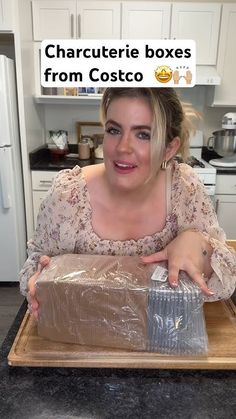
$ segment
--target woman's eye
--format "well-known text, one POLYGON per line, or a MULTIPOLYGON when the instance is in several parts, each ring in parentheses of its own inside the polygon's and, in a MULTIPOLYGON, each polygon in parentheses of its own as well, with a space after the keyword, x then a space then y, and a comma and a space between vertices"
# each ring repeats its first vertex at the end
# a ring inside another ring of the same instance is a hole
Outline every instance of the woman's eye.
POLYGON ((110 127, 106 129, 106 132, 111 135, 119 135, 120 133, 119 129, 112 127, 110 127))
POLYGON ((151 136, 150 137, 150 132, 142 131, 140 132, 138 132, 137 135, 139 139, 146 140, 150 140, 151 136))

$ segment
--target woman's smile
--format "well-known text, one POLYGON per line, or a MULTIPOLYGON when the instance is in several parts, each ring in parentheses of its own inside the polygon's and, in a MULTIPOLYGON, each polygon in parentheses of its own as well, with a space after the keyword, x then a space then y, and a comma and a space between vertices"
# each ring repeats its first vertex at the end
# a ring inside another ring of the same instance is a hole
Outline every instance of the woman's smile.
POLYGON ((137 165, 130 162, 125 161, 121 161, 117 160, 118 161, 114 161, 114 165, 115 171, 119 172, 117 173, 125 174, 130 173, 135 170, 136 167, 137 169, 137 165))

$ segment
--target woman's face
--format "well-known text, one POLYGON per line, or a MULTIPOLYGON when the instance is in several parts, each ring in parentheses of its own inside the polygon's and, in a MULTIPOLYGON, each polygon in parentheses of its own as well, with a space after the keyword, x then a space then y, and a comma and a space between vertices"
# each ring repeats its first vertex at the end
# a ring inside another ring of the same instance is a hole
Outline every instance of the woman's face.
POLYGON ((142 98, 133 98, 126 97, 116 99, 109 105, 105 124, 104 147, 104 161, 109 182, 115 187, 121 190, 128 191, 132 191, 141 187, 150 176, 151 168, 150 143, 152 119, 153 119, 151 108, 146 100, 142 98))

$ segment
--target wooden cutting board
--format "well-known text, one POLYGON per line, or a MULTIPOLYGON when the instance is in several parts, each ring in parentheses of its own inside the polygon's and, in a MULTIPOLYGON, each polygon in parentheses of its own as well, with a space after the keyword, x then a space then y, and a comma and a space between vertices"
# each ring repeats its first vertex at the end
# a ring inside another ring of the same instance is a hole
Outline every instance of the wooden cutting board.
POLYGON ((231 299, 224 302, 205 303, 204 307, 209 341, 209 352, 207 356, 179 357, 155 353, 127 351, 116 349, 109 349, 87 346, 54 342, 42 338, 37 335, 37 327, 36 323, 27 311, 21 325, 12 347, 8 356, 8 364, 12 366, 69 367, 130 368, 183 369, 236 369, 236 308, 231 299))

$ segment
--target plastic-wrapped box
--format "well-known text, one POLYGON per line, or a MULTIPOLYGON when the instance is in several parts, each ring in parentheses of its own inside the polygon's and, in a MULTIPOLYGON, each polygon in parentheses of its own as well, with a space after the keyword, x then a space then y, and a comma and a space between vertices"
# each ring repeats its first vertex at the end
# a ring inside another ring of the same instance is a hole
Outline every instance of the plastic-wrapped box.
POLYGON ((38 332, 40 336, 56 341, 90 345, 174 354, 189 354, 206 353, 208 344, 203 311, 203 297, 200 289, 187 276, 184 272, 180 273, 180 285, 175 289, 171 288, 167 280, 168 272, 164 264, 141 264, 139 257, 121 256, 87 255, 68 254, 51 258, 50 264, 41 272, 36 285, 36 294, 40 305, 38 325, 38 332))

